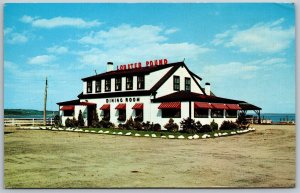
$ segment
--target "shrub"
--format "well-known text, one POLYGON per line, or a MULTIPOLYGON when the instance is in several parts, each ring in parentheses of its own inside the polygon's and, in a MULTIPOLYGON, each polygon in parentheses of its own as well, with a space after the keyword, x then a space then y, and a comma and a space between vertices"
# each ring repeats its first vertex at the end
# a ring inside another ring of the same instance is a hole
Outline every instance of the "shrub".
POLYGON ((140 116, 138 116, 134 118, 134 121, 137 122, 142 122, 143 120, 144 119, 140 116))
POLYGON ((161 129, 161 125, 157 123, 155 124, 154 124, 152 128, 151 129, 151 130, 156 131, 160 131, 161 129))
POLYGON ((113 128, 114 126, 112 122, 111 124, 111 122, 104 119, 102 119, 99 123, 99 127, 106 128, 113 128))
POLYGON ((203 133, 207 132, 211 132, 212 130, 211 126, 207 124, 204 125, 200 128, 200 132, 203 133))
POLYGON ((124 125, 124 128, 127 129, 131 130, 134 129, 134 122, 131 116, 126 122, 124 125))
POLYGON ((149 123, 151 122, 147 121, 145 124, 143 121, 142 125, 143 129, 147 131, 150 131, 153 126, 154 125, 149 123))
POLYGON ((78 125, 79 127, 83 127, 84 125, 84 120, 82 115, 82 111, 80 109, 78 117, 78 125))
POLYGON ((61 126, 61 117, 59 115, 55 115, 54 118, 54 125, 57 126, 61 126))
POLYGON ((174 120, 171 118, 170 118, 168 123, 165 125, 164 126, 165 129, 166 127, 167 131, 172 132, 177 132, 179 127, 178 126, 175 122, 174 124, 174 120))
POLYGON ((246 114, 243 112, 242 111, 239 115, 237 120, 236 121, 237 125, 238 123, 239 128, 244 129, 248 129, 250 124, 248 120, 246 118, 246 114))
POLYGON ((238 129, 238 124, 235 123, 231 121, 223 121, 223 122, 219 129, 222 130, 234 130, 238 129))
POLYGON ((143 128, 142 123, 138 122, 139 121, 134 121, 134 126, 133 124, 134 129, 138 130, 142 130, 143 128))
POLYGON ((182 120, 180 123, 182 130, 182 132, 194 134, 200 131, 200 129, 202 125, 199 120, 195 124, 195 120, 188 117, 188 118, 182 120))
POLYGON ((218 130, 218 125, 219 124, 215 123, 214 118, 213 120, 210 124, 211 128, 213 131, 218 130))
POLYGON ((71 121, 68 117, 65 121, 65 125, 66 127, 70 127, 71 121))

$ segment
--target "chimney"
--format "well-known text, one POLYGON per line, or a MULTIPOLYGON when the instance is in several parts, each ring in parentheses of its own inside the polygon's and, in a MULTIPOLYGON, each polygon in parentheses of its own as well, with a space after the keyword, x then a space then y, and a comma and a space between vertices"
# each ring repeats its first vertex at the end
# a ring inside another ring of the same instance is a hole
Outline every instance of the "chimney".
POLYGON ((114 69, 114 67, 113 62, 107 62, 107 72, 113 71, 114 69))
POLYGON ((205 91, 206 95, 210 95, 210 83, 206 82, 208 83, 205 83, 205 91))

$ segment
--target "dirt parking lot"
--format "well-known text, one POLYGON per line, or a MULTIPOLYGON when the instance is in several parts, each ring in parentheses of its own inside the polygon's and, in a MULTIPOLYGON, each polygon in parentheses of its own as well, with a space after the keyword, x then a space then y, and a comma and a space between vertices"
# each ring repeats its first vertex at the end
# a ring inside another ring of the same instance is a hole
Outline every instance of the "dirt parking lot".
POLYGON ((115 188, 136 187, 220 187, 295 187, 296 166, 295 162, 296 158, 295 149, 296 145, 295 136, 295 126, 263 125, 255 125, 256 131, 241 135, 211 139, 186 140, 120 136, 99 134, 67 132, 63 131, 29 130, 18 130, 14 128, 5 128, 4 141, 4 183, 6 188, 102 188, 111 187, 115 188))

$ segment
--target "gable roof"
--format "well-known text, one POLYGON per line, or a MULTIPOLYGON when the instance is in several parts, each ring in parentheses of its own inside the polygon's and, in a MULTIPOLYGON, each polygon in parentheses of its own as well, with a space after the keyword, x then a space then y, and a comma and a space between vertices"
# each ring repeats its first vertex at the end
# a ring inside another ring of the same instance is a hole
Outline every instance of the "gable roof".
POLYGON ((246 103, 243 101, 236 100, 224 98, 213 96, 206 95, 188 91, 179 91, 161 97, 155 98, 157 99, 152 99, 152 102, 165 102, 170 101, 168 102, 183 101, 193 101, 204 102, 223 103, 233 104, 246 103))
POLYGON ((184 64, 183 62, 178 62, 174 63, 171 63, 154 67, 144 67, 135 69, 121 70, 116 70, 102 73, 97 75, 91 76, 84 78, 81 79, 84 81, 102 79, 109 78, 122 77, 130 75, 144 75, 149 74, 152 72, 175 66, 180 66, 184 64))

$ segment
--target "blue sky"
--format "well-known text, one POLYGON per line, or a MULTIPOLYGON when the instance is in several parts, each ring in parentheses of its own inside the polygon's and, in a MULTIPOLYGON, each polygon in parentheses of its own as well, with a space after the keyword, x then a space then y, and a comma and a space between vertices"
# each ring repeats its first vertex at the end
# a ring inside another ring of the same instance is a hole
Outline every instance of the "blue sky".
POLYGON ((16 108, 43 109, 44 80, 47 75, 49 83, 47 109, 58 110, 57 102, 75 99, 82 90, 82 83, 81 78, 93 75, 95 68, 99 74, 106 70, 106 61, 112 61, 116 65, 162 58, 168 58, 169 62, 182 61, 185 57, 185 62, 191 70, 203 78, 202 85, 206 82, 210 82, 212 90, 217 96, 247 101, 263 108, 263 112, 284 113, 295 113, 295 37, 294 8, 292 4, 265 4, 261 3, 245 4, 228 4, 224 3, 208 4, 200 3, 194 4, 185 4, 6 4, 4 8, 4 108, 16 108))

